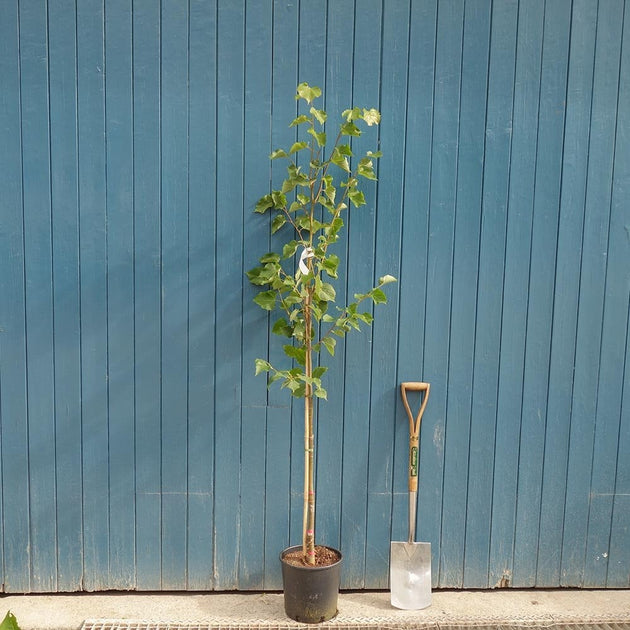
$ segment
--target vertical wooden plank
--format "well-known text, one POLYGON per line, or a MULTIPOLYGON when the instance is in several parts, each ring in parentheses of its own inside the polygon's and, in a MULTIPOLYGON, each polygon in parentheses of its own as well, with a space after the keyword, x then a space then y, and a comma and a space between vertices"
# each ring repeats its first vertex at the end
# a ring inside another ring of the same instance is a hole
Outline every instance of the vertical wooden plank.
POLYGON ((590 125, 595 30, 593 26, 597 21, 597 4, 579 0, 573 4, 567 90, 567 104, 562 173, 562 193, 560 210, 554 302, 553 335, 551 350, 543 485, 541 499, 541 518, 537 557, 537 585, 560 586, 562 538, 564 519, 567 468, 576 334, 580 263, 588 160, 588 144, 590 125))
MULTIPOLYGON (((609 227, 609 213, 602 213, 602 203, 608 209, 610 190, 610 157, 604 155, 604 144, 590 131, 589 158, 580 284, 574 380, 567 480, 567 494, 562 555, 562 586, 584 586, 589 512, 592 508, 591 486, 597 411, 601 348, 606 259, 601 253, 606 251, 609 227)), ((608 46, 602 38, 609 39, 598 30, 596 48, 596 62, 593 87, 593 105, 603 106, 603 102, 594 96, 598 82, 607 76, 600 64, 606 58, 601 56, 608 46)), ((607 124, 602 120, 597 120, 591 114, 591 129, 607 124)))
MULTIPOLYGON (((399 393, 396 372, 398 316, 399 312, 398 287, 390 285, 387 289, 388 305, 379 307, 373 327, 372 359, 373 363, 370 386, 370 431, 369 442, 366 579, 365 585, 369 588, 387 588, 389 574, 389 547, 392 512, 395 421, 395 411, 399 393)), ((404 124, 407 94, 407 64, 409 45, 409 32, 408 23, 410 6, 408 2, 384 5, 382 19, 380 108, 382 112, 380 142, 384 154, 380 161, 376 206, 376 230, 374 252, 374 281, 388 273, 398 278, 400 267, 400 245, 402 225, 402 205, 403 171, 400 167, 404 157, 404 143, 399 141, 405 132, 404 124), (401 31, 400 24, 407 25, 401 31)))
MULTIPOLYGON (((401 246, 401 265, 399 281, 400 302, 399 323, 398 382, 426 380, 423 364, 425 332, 426 287, 427 283, 431 163, 434 95, 435 54, 438 2, 411 3, 410 38, 404 169, 405 169, 403 219, 401 246)), ((407 457, 408 447, 408 420, 400 402, 400 395, 397 390, 396 433, 394 471, 394 509, 391 540, 405 540, 407 535, 408 477, 407 457)), ((432 472, 425 466, 426 458, 431 456, 434 445, 431 427, 427 428, 433 414, 430 404, 424 416, 420 439, 420 463, 419 480, 421 495, 418 506, 417 539, 438 545, 437 539, 430 540, 431 521, 427 516, 428 504, 425 499, 431 495, 427 481, 432 472)))
POLYGON ((519 459, 518 495, 515 537, 515 557, 514 586, 534 586, 536 578, 536 561, 539 530, 545 429, 547 418, 548 381, 553 307, 554 273, 556 254, 565 106, 569 32, 570 28, 570 2, 547 3, 545 10, 538 131, 538 139, 530 268, 530 289, 528 305, 528 314, 519 459))
MULTIPOLYGON (((626 2, 623 23, 621 64, 620 68, 616 136, 612 192, 609 250, 609 274, 613 273, 618 282, 622 285, 625 276, 625 289, 617 285, 618 299, 625 295, 627 303, 630 284, 628 280, 629 266, 621 262, 621 257, 627 261, 629 245, 627 220, 628 216, 626 192, 630 183, 630 155, 628 151, 618 149, 627 146, 630 139, 630 48, 627 44, 630 39, 630 4, 626 2)), ((630 535, 630 404, 630 310, 628 304, 626 323, 625 362, 621 376, 623 384, 621 388, 622 400, 617 458, 616 478, 606 582, 608 588, 626 588, 630 586, 630 546, 628 542, 630 535)))
POLYGON ((188 251, 189 242, 188 201, 188 5, 183 3, 167 2, 162 4, 161 25, 161 178, 162 321, 161 344, 162 402, 162 589, 181 589, 186 587, 187 512, 188 372, 188 251))
POLYGON ((472 394, 476 304, 483 175, 491 6, 488 1, 465 6, 462 54, 462 75, 459 142, 457 169, 457 200, 455 223, 449 365, 447 396, 445 443, 444 490, 440 554, 439 585, 445 587, 461 587, 463 583, 466 513, 460 507, 466 504, 468 480, 468 457, 472 394))
POLYGON ((135 428, 136 555, 137 588, 143 590, 158 590, 161 586, 161 420, 161 347, 161 297, 160 280, 161 274, 160 181, 160 6, 151 0, 135 0, 133 8, 133 75, 134 227, 134 336, 135 428))
MULTIPOLYGON (((316 457, 317 461, 317 542, 339 548, 340 544, 341 518, 342 446, 344 436, 344 409, 346 345, 345 340, 340 340, 333 358, 325 352, 321 361, 330 368, 326 375, 327 401, 318 401, 316 457)), ((329 142, 334 142, 341 122, 340 113, 353 105, 352 84, 352 53, 354 34, 353 24, 349 17, 353 15, 354 8, 352 0, 344 0, 326 5, 320 5, 321 20, 325 37, 321 44, 326 46, 326 61, 323 108, 328 112, 327 130, 329 142)), ((347 303, 347 267, 353 263, 348 262, 348 233, 345 229, 332 250, 343 261, 339 266, 338 279, 335 283, 338 306, 347 303)), ((349 203, 348 211, 343 218, 347 226, 355 210, 349 203)), ((314 67, 310 74, 317 76, 325 70, 314 67)), ((353 440, 352 436, 346 434, 346 439, 353 440)), ((312 18, 308 23, 315 24, 312 18)), ((315 64, 309 59, 309 65, 315 64)), ((348 374, 349 380, 354 374, 348 374)), ((303 15, 302 20, 309 19, 303 15)))
POLYGON ((133 236, 133 114, 132 91, 132 29, 131 2, 127 0, 108 0, 105 6, 105 51, 107 72, 105 98, 107 149, 107 236, 108 354, 109 376, 108 380, 110 513, 110 552, 108 588, 128 590, 135 587, 135 493, 133 472, 135 464, 134 451, 134 369, 133 236))
POLYGON ((587 203, 597 212, 602 231, 600 257, 605 259, 603 306, 599 376, 593 457, 593 469, 590 491, 591 500, 588 521, 584 582, 585 587, 605 584, 609 560, 609 549, 616 469, 616 454, 618 448, 625 353, 623 344, 619 341, 626 336, 628 297, 628 242, 626 233, 625 256, 619 248, 619 241, 623 228, 617 223, 616 238, 611 245, 614 232, 610 229, 604 234, 605 229, 610 227, 611 199, 615 153, 629 150, 623 143, 616 146, 617 108, 619 92, 619 76, 624 5, 619 1, 600 4, 598 13, 596 54, 595 58, 587 203))
POLYGON ((53 592, 56 588, 56 521, 49 516, 56 511, 54 432, 54 385, 52 240, 51 231, 49 114, 48 91, 49 85, 48 64, 47 11, 44 2, 21 4, 19 9, 20 31, 20 72, 22 107, 24 233, 26 298, 26 341, 27 363, 29 464, 29 496, 32 558, 31 571, 31 589, 53 592))
POLYGON ((216 404, 215 445, 215 557, 216 587, 222 589, 236 588, 237 584, 240 520, 238 497, 240 492, 241 436, 242 313, 243 259, 242 243, 243 233, 243 156, 244 2, 219 4, 218 18, 217 135, 217 197, 220 201, 217 207, 216 352, 217 358, 216 388, 219 393, 216 404))
POLYGON ((425 518, 424 534, 432 543, 432 579, 435 587, 439 582, 440 536, 442 521, 444 454, 448 376, 449 334, 452 287, 452 273, 458 143, 459 133, 461 72, 464 13, 464 2, 438 3, 435 64, 430 193, 427 283, 427 298, 425 310, 424 379, 431 383, 431 413, 424 422, 423 431, 425 447, 421 453, 419 499, 425 518))
MULTIPOLYGON (((282 584, 278 557, 283 548, 291 544, 299 544, 301 540, 302 472, 303 458, 299 449, 303 447, 302 421, 299 416, 304 407, 296 400, 296 431, 292 430, 291 417, 292 403, 286 391, 282 391, 276 386, 268 390, 266 461, 274 465, 266 465, 265 558, 264 587, 269 589, 280 588, 282 584), (300 453, 295 457, 290 456, 291 452, 300 453)), ((293 97, 298 81, 297 63, 299 11, 296 3, 273 2, 271 143, 272 149, 290 146, 295 137, 295 130, 288 128, 288 124, 296 116, 296 105, 293 97)), ((269 359, 273 364, 286 365, 281 346, 275 337, 269 340, 269 359)), ((286 165, 276 161, 271 168, 272 187, 279 187, 284 177, 286 165)), ((247 203, 252 204, 270 189, 268 184, 262 191, 257 191, 247 203)), ((275 235, 270 242, 270 249, 276 249, 281 241, 281 235, 275 235)))
POLYGON ((76 17, 74 3, 66 0, 49 2, 49 30, 51 182, 54 294, 55 430, 57 507, 57 563, 58 575, 57 590, 72 591, 81 589, 83 568, 82 535, 81 407, 79 261, 77 117, 76 32, 76 17))
POLYGON ((212 520, 213 516, 214 380, 215 244, 216 189, 212 175, 216 169, 215 127, 216 123, 216 3, 197 0, 190 3, 189 113, 191 134, 189 140, 189 322, 188 475, 188 574, 187 589, 208 590, 213 587, 212 564, 213 552, 212 520))
POLYGON ((0 200, 2 219, 0 223, 0 294, 0 389, 2 508, 2 565, 4 589, 9 592, 26 592, 30 590, 30 516, 28 508, 29 485, 28 472, 28 449, 26 355, 23 207, 20 73, 19 62, 20 39, 17 3, 0 3, 0 125, 3 149, 0 153, 0 181, 3 191, 0 200))
MULTIPOLYGON (((522 397, 529 268, 525 261, 529 260, 535 169, 536 140, 543 24, 543 2, 529 2, 505 7, 505 29, 497 28, 497 34, 504 32, 503 46, 496 48, 496 62, 503 68, 501 81, 498 73, 495 90, 502 100, 497 100, 495 115, 501 115, 501 110, 512 113, 506 120, 511 123, 512 137, 508 145, 504 136, 501 161, 509 164, 507 174, 509 190, 500 341, 501 354, 497 406, 490 553, 489 586, 510 584, 514 567, 513 555, 518 471, 517 459, 522 397)), ((486 155, 494 154, 494 134, 487 139, 486 155)), ((491 77, 496 76, 491 65, 491 77)), ((488 173, 493 173, 488 162, 488 173)))
MULTIPOLYGON (((345 342, 345 370, 350 376, 345 387, 343 409, 344 420, 343 424, 344 438, 342 446, 343 467, 342 472, 341 533, 340 547, 344 555, 342 582, 343 588, 363 588, 365 581, 367 511, 368 497, 365 482, 368 472, 369 426, 369 395, 371 372, 371 348, 373 333, 370 328, 359 334, 348 336, 345 342)), ((378 107, 380 90, 380 48, 374 44, 381 39, 382 7, 378 1, 370 0, 355 8, 352 96, 356 106, 378 107)), ((347 270, 347 294, 351 296, 372 286, 374 274, 372 257, 364 253, 374 251, 376 205, 376 184, 365 184, 366 206, 348 216, 348 251, 351 262, 347 270)), ((378 145, 378 129, 365 129, 360 139, 355 139, 354 145, 355 156, 378 145)))
POLYGON ((488 585, 492 502, 492 485, 499 377, 500 354, 501 308, 503 294, 508 192, 508 180, 512 132, 512 113, 514 54, 514 31, 517 7, 512 2, 494 6, 492 24, 487 113, 486 145, 480 242, 474 360, 473 403, 471 419, 466 516, 464 587, 484 587, 488 585))
MULTIPOLYGON (((248 283, 244 288, 243 299, 242 451, 245 472, 241 495, 242 516, 239 540, 239 589, 262 588, 264 583, 265 553, 265 473, 267 465, 265 457, 267 389, 265 376, 255 376, 254 359, 266 357, 269 340, 267 329, 268 317, 253 301, 257 289, 248 283)), ((245 269, 249 269, 258 264, 259 257, 265 254, 264 244, 269 240, 269 224, 261 216, 253 213, 254 203, 269 189, 270 167, 263 162, 270 151, 271 86, 272 6, 259 3, 246 6, 245 61, 244 150, 244 219, 243 252, 245 269)), ((275 555, 268 559, 271 564, 277 562, 275 555)))
POLYGON ((107 456, 108 446, 107 385, 108 374, 107 347, 106 204, 106 182, 104 88, 104 21, 102 1, 94 0, 77 4, 78 123, 79 137, 80 261, 82 406, 83 446, 84 586, 87 591, 103 588, 108 571, 108 557, 109 523, 108 500, 109 489, 107 456))

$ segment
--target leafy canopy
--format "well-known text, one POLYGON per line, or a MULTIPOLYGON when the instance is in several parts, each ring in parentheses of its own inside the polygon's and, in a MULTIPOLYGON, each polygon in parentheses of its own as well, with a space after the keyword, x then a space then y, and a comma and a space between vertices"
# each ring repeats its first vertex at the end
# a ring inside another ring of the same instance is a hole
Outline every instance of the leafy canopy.
POLYGON ((280 251, 266 253, 259 259, 259 265, 246 272, 250 282, 262 288, 253 300, 264 310, 279 313, 272 326, 272 332, 287 339, 282 349, 293 365, 290 369, 278 369, 266 360, 255 359, 256 374, 267 373, 269 385, 278 381, 296 397, 313 396, 325 399, 327 395, 321 380, 327 369, 321 365, 312 368, 311 353, 321 353, 322 349, 334 356, 337 340, 353 329, 360 330, 362 324, 370 325, 373 321, 372 306, 385 303, 387 299, 382 287, 396 280, 391 274, 379 278, 377 286, 362 294, 355 294, 352 302, 343 307, 335 306, 336 292, 332 282, 336 279, 340 260, 330 249, 338 240, 340 231, 344 226, 344 215, 350 206, 358 208, 366 204, 365 196, 360 187, 362 180, 376 180, 375 163, 381 155, 380 151, 368 151, 357 160, 352 151, 352 138, 362 135, 360 125, 379 125, 380 113, 375 109, 354 108, 343 111, 335 140, 331 147, 325 128, 328 118, 327 113, 311 104, 322 94, 320 88, 301 83, 297 88, 296 99, 305 101, 309 112, 298 115, 289 125, 298 128, 300 138, 287 149, 275 149, 269 159, 287 161, 286 176, 280 188, 260 197, 254 211, 261 214, 271 213, 271 234, 280 233, 287 236, 280 251))

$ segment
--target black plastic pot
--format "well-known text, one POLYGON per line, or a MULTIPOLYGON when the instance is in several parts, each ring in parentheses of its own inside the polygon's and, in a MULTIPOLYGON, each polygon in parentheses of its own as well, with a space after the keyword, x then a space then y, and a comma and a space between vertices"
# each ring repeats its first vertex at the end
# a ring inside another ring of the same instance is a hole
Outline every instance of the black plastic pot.
POLYGON ((334 549, 339 555, 339 560, 332 565, 321 567, 296 566, 284 561, 283 555, 301 549, 301 545, 285 549, 280 556, 282 571, 284 594, 284 605, 287 616, 296 621, 304 623, 319 623, 327 621, 336 616, 340 579, 341 563, 342 559, 341 554, 338 550, 334 549))

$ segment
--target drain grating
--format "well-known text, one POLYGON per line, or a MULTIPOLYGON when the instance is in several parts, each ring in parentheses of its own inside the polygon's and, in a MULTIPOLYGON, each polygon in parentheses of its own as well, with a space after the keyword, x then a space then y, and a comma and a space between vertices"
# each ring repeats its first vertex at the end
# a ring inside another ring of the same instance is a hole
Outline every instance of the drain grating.
POLYGON ((246 623, 239 623, 231 619, 218 619, 208 622, 159 622, 128 620, 104 619, 86 620, 80 630, 294 630, 298 628, 313 628, 337 630, 527 630, 531 629, 566 630, 630 630, 630 619, 616 621, 576 620, 557 620, 542 617, 537 619, 517 620, 483 620, 476 619, 451 621, 421 620, 397 620, 378 618, 365 618, 359 619, 339 618, 324 623, 311 625, 288 621, 284 623, 273 620, 250 620, 246 623))

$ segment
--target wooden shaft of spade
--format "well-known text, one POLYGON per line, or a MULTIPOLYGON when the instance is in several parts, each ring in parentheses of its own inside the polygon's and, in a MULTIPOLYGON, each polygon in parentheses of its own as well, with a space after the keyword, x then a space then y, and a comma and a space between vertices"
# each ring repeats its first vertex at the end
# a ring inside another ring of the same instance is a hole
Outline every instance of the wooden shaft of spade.
POLYGON ((418 482, 418 468, 419 440, 421 421, 428 400, 430 388, 430 384, 423 382, 401 382, 401 395, 409 420, 409 468, 408 487, 410 492, 417 492, 418 482), (415 419, 415 421, 407 399, 407 391, 413 391, 424 392, 421 405, 418 413, 415 419))

